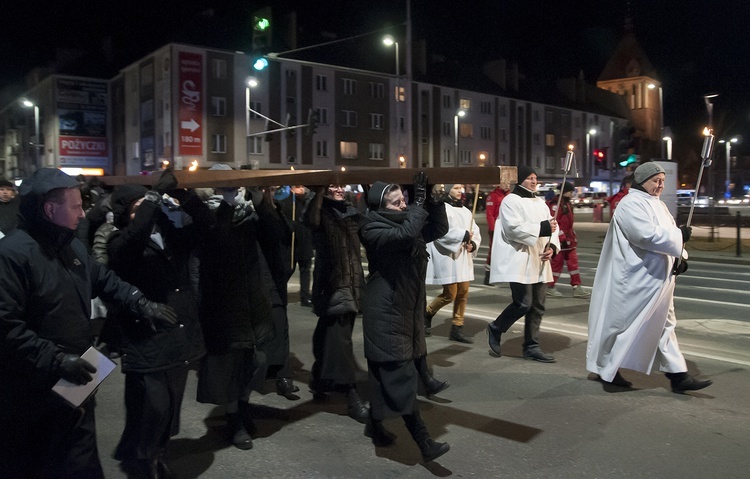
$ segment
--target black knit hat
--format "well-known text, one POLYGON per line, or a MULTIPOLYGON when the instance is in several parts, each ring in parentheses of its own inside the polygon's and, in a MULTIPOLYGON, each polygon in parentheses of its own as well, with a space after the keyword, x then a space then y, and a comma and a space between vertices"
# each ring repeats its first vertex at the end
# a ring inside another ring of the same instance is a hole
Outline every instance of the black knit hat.
POLYGON ((575 190, 575 186, 570 182, 565 182, 565 183, 560 186, 562 186, 561 190, 561 194, 563 194, 567 192, 574 192, 575 190))
POLYGON ((6 179, 2 178, 1 180, 0 178, 0 187, 6 187, 13 188, 14 186, 14 184, 10 181, 6 179))
POLYGON ((519 184, 523 183, 531 174, 536 174, 535 170, 531 167, 526 165, 519 165, 517 168, 518 173, 518 177, 517 182, 519 184))
POLYGON ((116 187, 110 197, 110 201, 114 218, 114 225, 119 228, 125 228, 129 221, 130 209, 133 203, 144 196, 148 190, 145 186, 136 184, 125 184, 116 187))
POLYGON ((370 209, 374 211, 379 209, 382 205, 383 199, 387 191, 391 186, 391 184, 388 184, 381 181, 377 181, 372 184, 369 190, 367 196, 367 204, 370 209))

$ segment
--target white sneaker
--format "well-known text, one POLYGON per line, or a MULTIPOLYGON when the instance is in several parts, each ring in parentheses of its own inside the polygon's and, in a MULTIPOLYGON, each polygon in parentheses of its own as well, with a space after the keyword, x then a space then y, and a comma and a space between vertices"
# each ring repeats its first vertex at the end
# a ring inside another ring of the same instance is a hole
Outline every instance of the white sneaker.
POLYGON ((592 295, 590 293, 582 289, 580 285, 576 285, 574 286, 573 287, 573 297, 578 298, 588 298, 592 295))
POLYGON ((558 290, 553 287, 547 289, 547 296, 554 297, 559 297, 564 296, 558 290))

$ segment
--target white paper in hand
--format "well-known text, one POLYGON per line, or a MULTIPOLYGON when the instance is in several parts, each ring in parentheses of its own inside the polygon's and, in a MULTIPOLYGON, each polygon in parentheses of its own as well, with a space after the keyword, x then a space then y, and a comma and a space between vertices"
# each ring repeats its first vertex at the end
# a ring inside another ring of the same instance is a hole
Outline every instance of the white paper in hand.
POLYGON ((51 389, 74 407, 79 407, 96 389, 107 376, 116 368, 116 364, 92 346, 80 357, 93 365, 97 369, 96 373, 92 373, 93 379, 88 383, 84 385, 76 385, 61 378, 51 389))

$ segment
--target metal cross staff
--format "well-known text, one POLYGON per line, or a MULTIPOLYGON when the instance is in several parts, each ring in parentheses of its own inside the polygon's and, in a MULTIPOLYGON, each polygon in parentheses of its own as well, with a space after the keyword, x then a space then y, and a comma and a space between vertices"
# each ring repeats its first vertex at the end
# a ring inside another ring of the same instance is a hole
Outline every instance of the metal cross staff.
MULTIPOLYGON (((564 188, 566 181, 568 172, 574 164, 575 154, 574 156, 573 145, 569 145, 566 155, 564 166, 564 173, 558 197, 558 201, 557 206, 553 219, 556 221, 559 213, 564 192, 564 188)), ((545 249, 550 246, 551 240, 551 235, 546 246, 545 245, 545 249)), ((577 174, 577 168, 576 171, 577 174)))
POLYGON ((704 140, 701 156, 703 161, 700 169, 695 188, 687 221, 686 226, 690 226, 698 193, 699 191, 704 169, 710 166, 712 161, 711 159, 715 138, 713 134, 713 130, 707 127, 703 130, 704 140))

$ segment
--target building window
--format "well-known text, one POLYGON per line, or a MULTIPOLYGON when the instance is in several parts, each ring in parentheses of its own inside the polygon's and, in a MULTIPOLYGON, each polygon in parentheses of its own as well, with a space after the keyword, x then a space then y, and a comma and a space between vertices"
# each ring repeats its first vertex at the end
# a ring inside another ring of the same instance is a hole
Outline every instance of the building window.
POLYGON ((369 160, 383 160, 384 156, 384 145, 382 144, 371 143, 369 146, 369 154, 370 152, 369 160))
POLYGON ((469 123, 460 123, 460 137, 463 138, 473 138, 473 124, 469 123))
POLYGON ((535 122, 539 122, 541 118, 539 110, 534 110, 533 113, 533 121, 535 122))
POLYGON ((223 97, 211 97, 211 107, 213 116, 226 116, 226 99, 223 97))
POLYGON ((400 86, 395 89, 395 98, 397 102, 404 102, 405 100, 405 88, 401 86, 400 86))
POLYGON ((399 119, 399 128, 401 132, 405 132, 405 118, 402 116, 400 116, 399 119))
POLYGON ((346 95, 355 95, 356 93, 356 80, 344 78, 343 81, 343 94, 346 95))
POLYGON ((320 141, 316 141, 316 156, 321 157, 328 157, 328 152, 327 143, 329 143, 325 140, 318 140, 320 141))
POLYGON ((448 109, 452 108, 451 104, 452 106, 451 98, 450 94, 443 94, 443 98, 442 105, 443 103, 443 108, 448 109))
POLYGON ((471 109, 471 100, 466 98, 461 98, 460 101, 459 106, 461 110, 465 110, 467 111, 471 109))
POLYGON ((459 152, 460 158, 460 164, 463 165, 471 165, 472 163, 472 154, 471 150, 462 150, 459 152))
POLYGON ((533 139, 533 144, 536 145, 540 145, 541 143, 540 134, 538 133, 534 133, 532 137, 533 139))
POLYGON ((445 121, 443 122, 442 123, 442 132, 443 136, 452 136, 453 132, 452 131, 452 125, 450 121, 445 121))
POLYGON ((351 142, 341 141, 340 143, 341 157, 345 159, 357 159, 357 142, 351 142))
POLYGON ((546 169, 549 170, 554 170, 556 165, 555 158, 554 156, 547 156, 546 159, 546 169))
POLYGON ((574 127, 579 128, 580 128, 581 124, 580 117, 575 117, 574 123, 574 127))
POLYGON ((491 138, 491 131, 490 127, 486 126, 480 126, 480 138, 484 140, 490 140, 491 138))
POLYGON ((499 106, 499 115, 502 117, 506 117, 507 115, 507 108, 506 104, 502 103, 499 106))
POLYGON ((382 130, 383 128, 383 116, 384 115, 380 114, 371 113, 370 116, 370 127, 371 129, 382 130))
POLYGON ((561 116, 561 126, 564 127, 569 127, 570 125, 570 114, 566 113, 562 113, 561 116))
POLYGON ((545 137, 545 145, 549 147, 554 147, 555 145, 555 135, 553 134, 546 134, 545 137))
POLYGON ((260 113, 262 113, 262 103, 258 101, 251 101, 250 104, 250 110, 251 108, 250 115, 249 114, 250 119, 257 119, 261 118, 260 113))
POLYGON ((251 154, 259 155, 263 153, 263 149, 262 147, 264 142, 262 136, 254 136, 247 139, 249 140, 248 147, 248 153, 251 154))
POLYGON ((327 91, 327 76, 318 74, 317 76, 316 74, 315 86, 317 91, 327 91))
POLYGON ((220 134, 213 134, 212 137, 212 153, 226 153, 226 135, 220 134))
POLYGON ((212 59, 211 63, 211 67, 212 75, 214 79, 227 79, 227 68, 226 61, 221 59, 212 59))
POLYGON ((480 104, 480 112, 483 114, 491 114, 492 112, 491 106, 491 102, 487 101, 481 101, 480 104))
POLYGON ((554 120, 554 112, 552 111, 546 111, 545 114, 545 118, 546 124, 550 125, 553 124, 554 120))
POLYGON ((291 70, 286 70, 286 76, 291 79, 295 79, 296 77, 296 72, 297 71, 289 69, 291 70))
POLYGON ((452 156, 452 150, 450 149, 443 149, 442 152, 442 164, 451 164, 453 163, 452 156))
POLYGON ((328 125, 328 120, 327 115, 328 111, 327 108, 317 108, 318 122, 319 125, 328 125))
POLYGON ((344 127, 357 127, 357 114, 355 111, 347 110, 342 110, 342 121, 341 125, 344 127))
POLYGON ((369 96, 376 98, 384 98, 384 84, 375 82, 369 82, 369 96))

